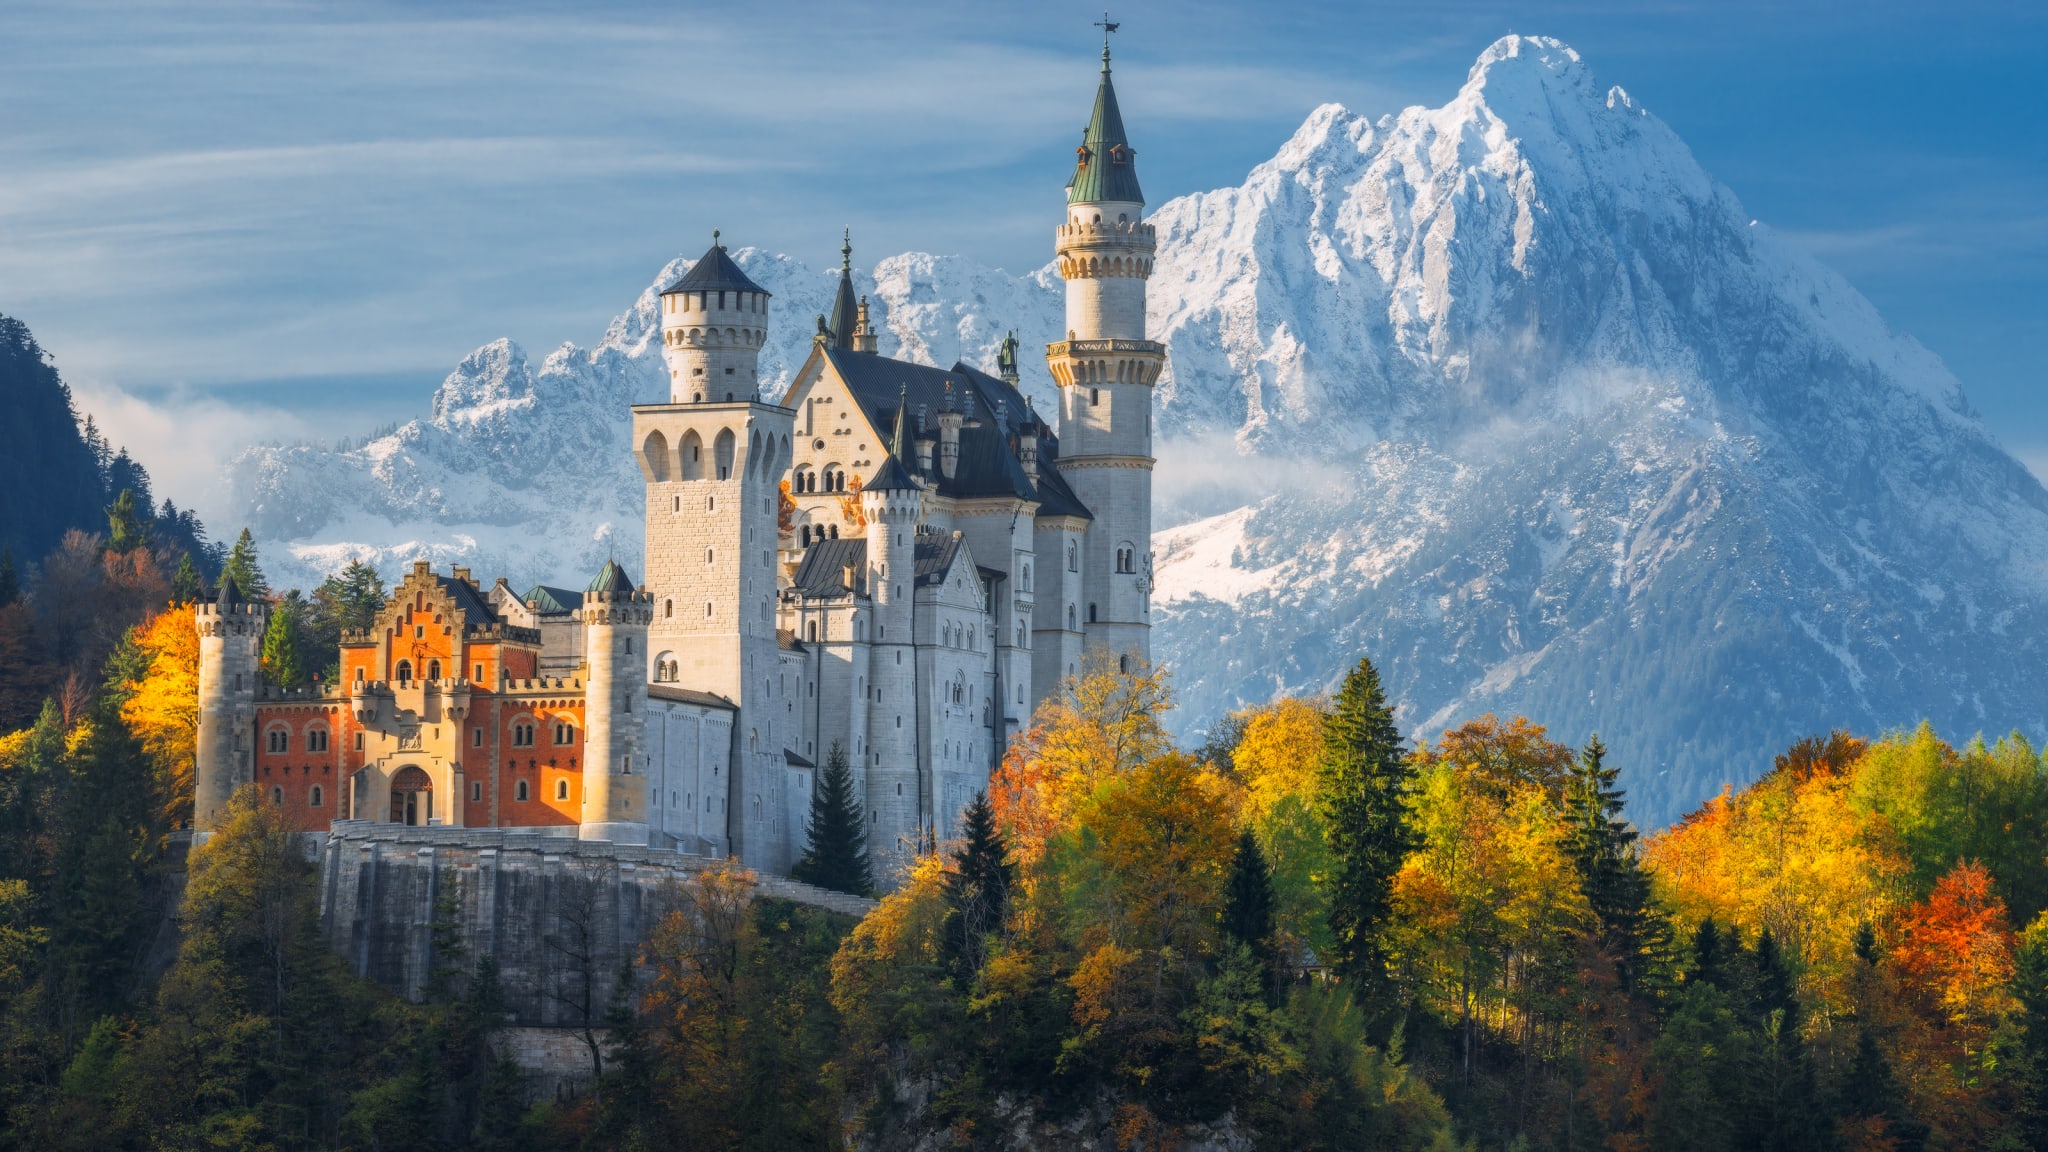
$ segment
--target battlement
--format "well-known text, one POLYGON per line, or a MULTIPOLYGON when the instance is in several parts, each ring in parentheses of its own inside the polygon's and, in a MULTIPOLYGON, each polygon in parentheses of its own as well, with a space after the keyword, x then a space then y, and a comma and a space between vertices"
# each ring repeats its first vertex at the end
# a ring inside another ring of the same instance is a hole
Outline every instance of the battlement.
POLYGON ((234 617, 263 618, 269 615, 269 605, 263 601, 247 602, 239 601, 225 605, 201 601, 194 606, 197 615, 202 618, 217 618, 234 617))

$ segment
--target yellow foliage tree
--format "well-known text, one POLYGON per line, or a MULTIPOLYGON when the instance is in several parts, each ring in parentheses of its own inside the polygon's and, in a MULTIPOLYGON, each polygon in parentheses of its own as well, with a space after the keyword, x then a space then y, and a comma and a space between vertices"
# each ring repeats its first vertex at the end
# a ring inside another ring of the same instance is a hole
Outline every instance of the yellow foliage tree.
POLYGON ((1317 766, 1323 752, 1323 710, 1305 699, 1288 698, 1242 713, 1243 733, 1231 757, 1236 774, 1245 791, 1246 817, 1255 825, 1263 823, 1278 805, 1291 796, 1313 796, 1316 790, 1317 766))
POLYGON ((172 828, 190 820, 198 719, 198 645, 194 619, 185 611, 165 611, 132 631, 132 642, 145 659, 140 675, 119 685, 125 698, 120 715, 156 769, 164 818, 172 828))

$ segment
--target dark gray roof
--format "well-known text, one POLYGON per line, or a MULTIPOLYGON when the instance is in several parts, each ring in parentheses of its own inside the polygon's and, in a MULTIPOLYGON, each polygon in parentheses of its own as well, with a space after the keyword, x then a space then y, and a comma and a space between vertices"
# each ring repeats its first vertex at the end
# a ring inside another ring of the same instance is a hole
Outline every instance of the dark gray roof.
POLYGON ((937 439, 936 417, 950 403, 976 426, 961 429, 960 452, 953 478, 935 471, 923 477, 944 495, 962 497, 1009 495, 1040 502, 1042 515, 1091 516, 1056 471, 1057 440, 1039 425, 1039 482, 1034 485, 1016 458, 1015 441, 1025 427, 1036 420, 1020 393, 1005 381, 960 363, 945 369, 827 347, 823 353, 854 394, 874 427, 885 435, 892 434, 899 405, 909 408, 912 424, 906 437, 937 439), (921 407, 928 423, 921 432, 915 424, 921 407))
POLYGON ((231 608, 245 603, 232 575, 223 572, 215 603, 220 608, 231 608))
POLYGON ((466 627, 474 627, 500 622, 500 618, 483 594, 467 580, 437 575, 436 580, 464 614, 466 627))
POLYGON ((863 537, 817 541, 807 548, 792 578, 792 585, 803 597, 814 599, 834 599, 850 595, 844 576, 845 567, 852 566, 857 572, 866 566, 866 542, 863 537))
POLYGON ((911 478, 909 472, 894 455, 888 455, 882 464, 863 487, 863 491, 890 491, 917 490, 918 486, 911 478))
POLYGON ((521 597, 522 601, 531 605, 542 615, 557 615, 575 612, 582 607, 583 593, 546 585, 536 585, 521 597))
POLYGON ((785 761, 787 766, 805 768, 816 768, 815 764, 811 761, 790 750, 785 749, 785 761))
POLYGON ((770 294, 753 282, 729 257, 724 246, 715 243, 706 253, 690 266, 683 276, 663 290, 662 295, 683 292, 716 291, 734 291, 770 294))
POLYGON ((631 593, 636 589, 621 567, 613 559, 608 559, 605 565, 585 589, 586 594, 620 594, 631 593))
POLYGON ((737 705, 724 697, 698 690, 682 688, 671 684, 658 683, 648 685, 647 691, 650 698, 717 708, 729 711, 737 711, 737 705))
POLYGON ((776 635, 779 649, 787 651, 798 652, 807 651, 793 629, 777 629, 776 635))
POLYGON ((923 587, 939 583, 944 580, 960 550, 960 538, 949 534, 921 534, 916 537, 914 548, 914 587, 923 587))

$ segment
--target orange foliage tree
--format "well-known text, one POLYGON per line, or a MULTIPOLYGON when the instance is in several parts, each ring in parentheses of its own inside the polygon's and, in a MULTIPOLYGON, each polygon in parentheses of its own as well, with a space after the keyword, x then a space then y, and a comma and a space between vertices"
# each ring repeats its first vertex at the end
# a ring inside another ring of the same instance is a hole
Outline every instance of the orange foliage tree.
POLYGON ((1979 862, 1962 860, 1943 876, 1927 899, 1909 908, 1901 919, 1896 960, 1901 971, 1918 986, 1945 1017, 1965 1058, 1985 1050, 1994 1022, 2018 1006, 2009 988, 2014 975, 2014 939, 2003 902, 1992 892, 1992 874, 1979 862))
POLYGON ((152 762, 157 778, 163 817, 173 828, 190 819, 198 716, 198 647, 195 621, 188 612, 171 609, 134 628, 130 639, 138 654, 138 673, 116 686, 123 699, 120 716, 152 762))

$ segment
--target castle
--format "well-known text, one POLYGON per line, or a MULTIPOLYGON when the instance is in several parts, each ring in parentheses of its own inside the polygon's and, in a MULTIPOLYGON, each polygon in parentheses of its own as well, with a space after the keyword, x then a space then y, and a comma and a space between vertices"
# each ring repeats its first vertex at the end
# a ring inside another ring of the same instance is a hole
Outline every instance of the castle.
POLYGON ((1005 341, 994 376, 960 362, 944 369, 884 358, 853 285, 847 245, 835 305, 780 404, 760 397, 756 365, 771 319, 771 299, 716 243, 659 297, 669 402, 632 407, 632 442, 646 488, 646 570, 638 582, 612 561, 583 589, 484 587, 461 567, 444 576, 417 562, 369 628, 342 638, 339 683, 291 692, 260 688, 257 662, 268 606, 243 600, 230 582, 195 612, 201 647, 195 813, 203 834, 235 788, 250 782, 316 832, 338 819, 532 830, 725 858, 781 874, 800 856, 815 773, 836 750, 852 767, 880 877, 928 836, 944 840, 1038 704, 1094 650, 1125 664, 1149 660, 1152 394, 1166 349, 1146 336, 1146 286, 1156 250, 1104 50, 1100 82, 1055 239, 1065 285, 1067 338, 1045 349, 1060 399, 1055 430, 1017 390, 1016 340, 1005 341))

